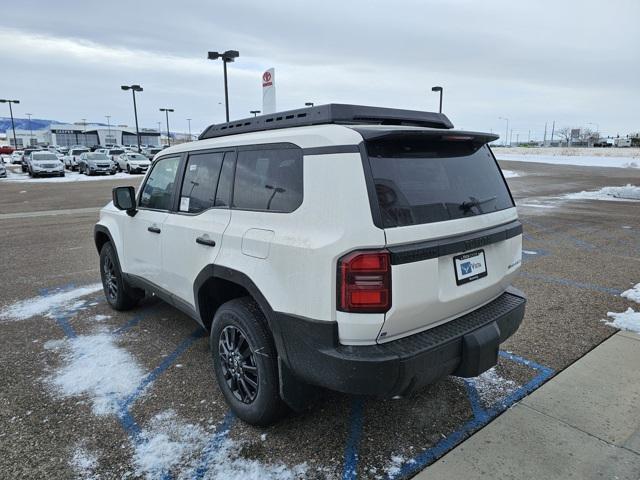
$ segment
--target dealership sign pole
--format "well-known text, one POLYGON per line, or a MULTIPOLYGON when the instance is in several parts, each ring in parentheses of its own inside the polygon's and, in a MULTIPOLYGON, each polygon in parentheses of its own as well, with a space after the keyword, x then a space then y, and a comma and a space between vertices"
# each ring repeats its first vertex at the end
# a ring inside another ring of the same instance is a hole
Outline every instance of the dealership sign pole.
POLYGON ((266 114, 275 113, 276 109, 276 101, 275 78, 275 72, 273 67, 264 72, 262 76, 263 98, 263 106, 262 113, 266 114))

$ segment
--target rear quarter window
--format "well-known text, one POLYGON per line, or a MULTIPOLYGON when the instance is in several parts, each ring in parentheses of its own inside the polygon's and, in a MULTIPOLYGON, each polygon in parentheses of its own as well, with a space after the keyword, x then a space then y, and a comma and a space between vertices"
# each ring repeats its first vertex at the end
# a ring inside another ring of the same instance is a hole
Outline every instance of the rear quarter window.
POLYGON ((388 228, 444 221, 480 215, 510 208, 514 206, 510 193, 497 164, 487 146, 476 144, 470 141, 445 141, 431 137, 400 136, 369 141, 366 146, 384 228, 388 228))

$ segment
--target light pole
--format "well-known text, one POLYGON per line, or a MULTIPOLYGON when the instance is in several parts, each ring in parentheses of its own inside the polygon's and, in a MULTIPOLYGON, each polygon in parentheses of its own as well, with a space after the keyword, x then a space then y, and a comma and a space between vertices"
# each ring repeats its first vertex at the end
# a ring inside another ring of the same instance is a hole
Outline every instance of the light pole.
POLYGON ((87 143, 86 138, 86 119, 84 119, 84 118, 80 120, 82 120, 83 128, 83 144, 86 148, 87 145, 85 144, 87 143))
POLYGON ((124 85, 120 87, 124 91, 131 90, 132 92, 134 108, 134 112, 136 128, 137 143, 138 149, 138 153, 141 153, 140 140, 140 135, 139 130, 137 112, 136 99, 135 92, 142 92, 143 88, 139 85, 133 84, 135 85, 126 86, 124 85))
POLYGON ((435 86, 430 89, 434 92, 439 92, 439 113, 442 113, 443 90, 444 89, 440 86, 435 86))
POLYGON ((260 110, 251 110, 250 113, 254 115, 255 118, 259 112, 260 114, 261 112, 260 110))
POLYGON ((191 118, 189 118, 187 119, 188 123, 189 141, 192 141, 191 126, 191 118))
POLYGON ((26 113, 24 114, 28 116, 28 122, 30 133, 30 146, 32 143, 33 132, 32 129, 31 118, 32 114, 30 113, 26 113))
POLYGON ((498 117, 499 120, 505 120, 506 122, 506 132, 505 137, 504 144, 505 148, 507 145, 509 133, 509 119, 504 117, 498 117))
POLYGON ((229 122, 229 108, 228 93, 227 70, 227 63, 234 62, 235 58, 239 58, 239 52, 234 50, 228 50, 223 53, 215 52, 208 52, 208 60, 215 60, 221 58, 223 62, 224 81, 225 101, 226 117, 226 121, 229 122))
POLYGON ((106 115, 105 118, 107 119, 108 125, 108 135, 111 140, 110 118, 112 117, 110 115, 106 115))
POLYGON ((14 143, 14 147, 16 150, 18 149, 16 136, 15 129, 14 119, 12 109, 12 103, 14 104, 18 104, 21 102, 18 100, 0 99, 0 103, 8 103, 9 105, 11 121, 14 143))
POLYGON ((305 102, 305 106, 309 107, 313 107, 314 106, 314 102, 305 102))
POLYGON ((168 147, 169 146, 171 146, 170 141, 170 137, 169 120, 168 113, 170 112, 174 112, 174 109, 168 108, 160 108, 159 111, 164 112, 165 112, 166 116, 167 136, 168 147))

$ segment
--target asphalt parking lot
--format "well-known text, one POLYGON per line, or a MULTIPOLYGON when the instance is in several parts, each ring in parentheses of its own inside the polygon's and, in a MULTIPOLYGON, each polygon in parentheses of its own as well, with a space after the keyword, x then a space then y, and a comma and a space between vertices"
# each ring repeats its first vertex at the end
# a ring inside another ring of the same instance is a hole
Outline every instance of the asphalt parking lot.
POLYGON ((232 418, 212 377, 206 333, 180 312, 154 299, 146 299, 137 309, 125 313, 112 311, 103 301, 92 231, 100 206, 109 201, 113 185, 136 185, 142 177, 74 183, 0 182, 0 392, 0 476, 7 478, 264 478, 410 478, 533 390, 616 332, 601 321, 609 311, 622 312, 632 304, 618 295, 640 281, 640 219, 637 202, 563 200, 565 193, 640 182, 639 169, 612 169, 506 162, 502 166, 520 174, 508 180, 525 227, 523 267, 515 285, 529 296, 526 316, 520 330, 503 345, 498 367, 475 381, 447 378, 409 398, 383 400, 353 397, 327 392, 307 412, 291 415, 275 426, 263 429, 248 426, 232 418), (122 357, 120 368, 70 369, 70 365, 88 359, 106 345, 122 357), (118 382, 134 382, 128 396, 97 391, 101 375, 118 382), (65 390, 70 376, 81 376, 92 389, 65 390), (134 373, 131 378, 118 378, 119 369, 134 373), (96 403, 96 398, 106 399, 106 405, 96 403))

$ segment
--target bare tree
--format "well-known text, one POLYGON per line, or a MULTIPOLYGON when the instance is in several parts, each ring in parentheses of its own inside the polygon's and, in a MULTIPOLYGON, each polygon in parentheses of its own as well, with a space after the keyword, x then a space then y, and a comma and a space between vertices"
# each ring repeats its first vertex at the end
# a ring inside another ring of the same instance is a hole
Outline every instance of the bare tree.
POLYGON ((566 126, 555 130, 555 135, 559 136, 562 142, 566 143, 568 145, 571 139, 571 134, 572 128, 570 127, 566 126))

